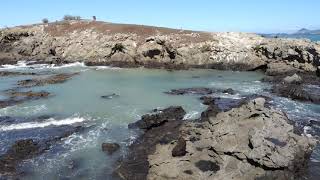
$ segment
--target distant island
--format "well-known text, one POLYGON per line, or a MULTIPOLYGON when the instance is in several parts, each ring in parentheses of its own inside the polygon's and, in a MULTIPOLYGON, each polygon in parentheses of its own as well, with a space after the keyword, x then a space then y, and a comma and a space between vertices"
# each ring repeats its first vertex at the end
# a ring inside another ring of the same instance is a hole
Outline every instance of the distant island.
POLYGON ((301 29, 295 33, 293 34, 298 34, 301 35, 299 34, 310 35, 320 35, 320 29, 318 30, 311 30, 304 28, 301 29))

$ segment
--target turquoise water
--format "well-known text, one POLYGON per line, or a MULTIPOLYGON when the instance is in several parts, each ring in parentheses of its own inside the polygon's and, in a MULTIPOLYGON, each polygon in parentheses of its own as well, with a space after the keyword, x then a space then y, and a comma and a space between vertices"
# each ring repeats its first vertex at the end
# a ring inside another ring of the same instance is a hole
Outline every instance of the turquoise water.
MULTIPOLYGON (((265 90, 270 86, 259 81, 264 75, 258 72, 240 72, 209 70, 200 70, 178 71, 171 72, 163 70, 133 69, 124 69, 104 67, 86 67, 79 63, 59 68, 44 66, 39 66, 32 68, 23 65, 15 66, 7 66, 2 70, 29 71, 47 74, 52 74, 66 72, 81 72, 65 83, 31 88, 36 91, 44 90, 53 93, 49 98, 33 101, 10 107, 0 109, 0 116, 22 117, 22 119, 7 123, 0 123, 0 154, 4 153, 12 143, 19 139, 30 138, 40 140, 44 140, 76 126, 81 126, 85 128, 53 144, 50 149, 40 156, 24 162, 21 167, 27 174, 20 179, 34 180, 41 179, 53 180, 58 179, 112 179, 111 175, 116 161, 127 153, 127 148, 140 133, 135 130, 128 130, 127 125, 137 120, 143 115, 155 108, 163 108, 173 105, 181 105, 187 112, 186 119, 197 118, 206 107, 199 100, 199 96, 192 95, 188 96, 172 96, 162 93, 176 88, 209 87, 220 89, 233 88, 238 93, 234 95, 222 94, 215 94, 215 96, 240 99, 243 95, 254 94, 263 94, 270 95, 265 90), (110 156, 102 152, 101 147, 102 142, 118 142, 121 147, 120 151, 110 156), (116 93, 120 96, 112 99, 104 99, 100 96, 116 93), (40 116, 49 116, 40 120, 33 120, 40 116)), ((320 107, 312 105, 294 102, 284 98, 274 98, 278 108, 285 110, 290 113, 291 117, 297 119, 301 116, 319 117, 320 107)), ((30 76, 0 78, 0 91, 15 87, 18 80, 30 78, 30 76)), ((314 161, 318 161, 320 157, 317 150, 313 157, 314 161)), ((2 98, 7 98, 4 93, 0 94, 2 98)))

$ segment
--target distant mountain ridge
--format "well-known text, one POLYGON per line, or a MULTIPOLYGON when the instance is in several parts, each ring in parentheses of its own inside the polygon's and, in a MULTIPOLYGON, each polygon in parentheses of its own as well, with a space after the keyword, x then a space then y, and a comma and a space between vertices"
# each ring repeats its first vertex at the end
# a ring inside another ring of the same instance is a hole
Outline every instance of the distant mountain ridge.
POLYGON ((295 33, 293 34, 315 34, 320 35, 320 29, 318 30, 311 30, 304 28, 301 29, 295 33))

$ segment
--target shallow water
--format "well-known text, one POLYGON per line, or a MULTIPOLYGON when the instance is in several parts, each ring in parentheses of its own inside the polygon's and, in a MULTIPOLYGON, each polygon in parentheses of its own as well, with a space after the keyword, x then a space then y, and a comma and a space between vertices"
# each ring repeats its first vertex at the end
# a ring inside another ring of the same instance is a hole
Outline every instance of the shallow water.
MULTIPOLYGON (((199 100, 199 96, 172 96, 162 93, 177 88, 202 87, 211 87, 219 89, 231 88, 237 91, 237 95, 215 94, 217 96, 237 99, 249 94, 269 94, 264 91, 270 86, 260 82, 263 74, 256 72, 240 72, 209 70, 195 70, 170 72, 163 70, 133 69, 124 69, 105 67, 86 67, 79 63, 60 68, 49 66, 38 65, 32 69, 21 62, 19 66, 6 66, 0 70, 29 71, 40 73, 81 72, 66 83, 30 88, 37 91, 44 90, 53 93, 49 98, 33 101, 10 107, 0 109, 0 117, 8 116, 13 117, 20 117, 7 122, 0 119, 0 154, 4 153, 16 140, 28 138, 43 140, 49 139, 78 126, 85 127, 80 131, 76 132, 60 141, 53 143, 50 149, 43 154, 22 164, 20 168, 24 170, 26 175, 21 179, 46 179, 112 179, 111 175, 117 160, 126 154, 126 148, 139 135, 139 131, 127 129, 127 125, 139 119, 141 115, 148 113, 155 108, 163 108, 173 105, 181 105, 187 112, 185 119, 197 118, 206 107, 199 100), (122 146, 120 151, 110 156, 101 151, 102 142, 117 142, 122 146), (120 96, 110 99, 104 99, 100 97, 114 93, 120 96)), ((282 98, 275 97, 274 101, 278 108, 287 111, 292 118, 299 121, 299 117, 307 116, 311 118, 320 118, 320 106, 298 103, 282 98)), ((27 79, 33 76, 0 77, 0 91, 15 87, 17 80, 27 79)), ((319 152, 315 152, 312 158, 315 162, 320 160, 319 152)), ((0 98, 6 98, 5 94, 0 94, 0 98)))

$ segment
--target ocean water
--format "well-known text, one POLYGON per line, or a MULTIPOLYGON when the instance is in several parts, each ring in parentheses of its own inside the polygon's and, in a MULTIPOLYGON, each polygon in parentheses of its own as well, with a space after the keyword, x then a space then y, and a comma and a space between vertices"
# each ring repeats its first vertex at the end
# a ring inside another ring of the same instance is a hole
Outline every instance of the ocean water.
MULTIPOLYGON (((12 119, 5 121, 0 121, 0 154, 4 153, 16 140, 29 138, 44 142, 78 127, 82 127, 79 131, 75 131, 72 135, 51 143, 50 149, 41 155, 29 160, 24 161, 19 168, 25 172, 21 179, 31 180, 78 179, 114 179, 112 173, 119 158, 125 156, 127 152, 127 148, 141 132, 127 128, 128 124, 136 121, 143 115, 156 108, 163 108, 173 105, 181 105, 187 112, 186 119, 197 118, 206 107, 200 103, 199 96, 194 95, 180 96, 172 96, 162 93, 175 88, 206 87, 221 89, 232 88, 238 93, 233 95, 219 93, 214 96, 239 99, 245 95, 256 94, 262 94, 273 97, 276 108, 286 111, 291 118, 301 125, 306 127, 306 133, 313 135, 318 133, 312 126, 308 130, 307 121, 311 119, 319 120, 320 114, 320 106, 294 102, 284 98, 274 97, 265 90, 271 86, 260 82, 264 74, 257 72, 240 72, 209 70, 170 71, 162 70, 152 70, 140 68, 134 69, 125 69, 105 67, 85 67, 81 62, 61 67, 42 65, 30 67, 21 62, 18 66, 4 66, 1 70, 36 72, 42 74, 70 73, 75 72, 81 73, 65 83, 25 89, 39 91, 44 90, 50 92, 51 96, 45 99, 30 101, 14 106, 0 109, 0 118, 7 117, 12 119), (110 156, 102 152, 100 145, 105 142, 115 142, 120 144, 121 150, 110 156), (103 99, 102 96, 114 93, 120 96, 109 99, 103 99)), ((33 76, 17 76, 15 77, 0 77, 0 91, 16 87, 16 81, 29 78, 33 76)), ((312 156, 312 163, 320 163, 320 153, 318 148, 312 156)), ((2 99, 6 98, 5 93, 0 93, 2 99)), ((313 169, 315 174, 319 172, 313 169)))
POLYGON ((280 34, 278 35, 265 35, 268 37, 275 37, 275 36, 283 38, 291 38, 304 39, 308 39, 315 42, 320 41, 320 35, 300 34, 280 34))

